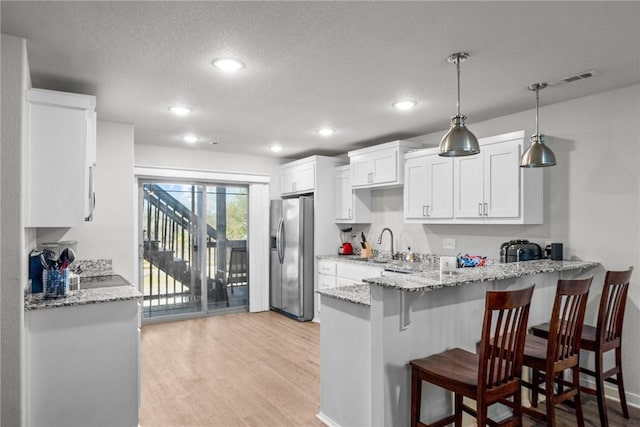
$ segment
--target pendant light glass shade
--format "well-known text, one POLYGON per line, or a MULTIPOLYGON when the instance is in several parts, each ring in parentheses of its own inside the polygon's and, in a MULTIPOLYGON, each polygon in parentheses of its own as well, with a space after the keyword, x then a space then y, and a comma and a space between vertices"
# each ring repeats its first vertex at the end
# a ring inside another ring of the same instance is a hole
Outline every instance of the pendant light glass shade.
POLYGON ((474 134, 466 128, 465 123, 466 117, 460 113, 460 63, 468 59, 469 55, 466 53, 456 53, 448 57, 448 61, 456 64, 457 70, 458 93, 457 94, 457 114, 451 117, 451 126, 449 130, 443 137, 440 142, 439 149, 439 155, 446 157, 458 157, 478 154, 480 151, 478 141, 474 134))
POLYGON ((544 83, 537 83, 529 86, 529 90, 535 91, 536 95, 536 132, 530 139, 531 143, 527 150, 523 154, 521 158, 520 167, 532 168, 537 167, 546 167, 556 165, 556 161, 555 156, 551 149, 544 144, 544 136, 540 134, 538 126, 539 111, 539 90, 544 89, 547 85, 544 83))

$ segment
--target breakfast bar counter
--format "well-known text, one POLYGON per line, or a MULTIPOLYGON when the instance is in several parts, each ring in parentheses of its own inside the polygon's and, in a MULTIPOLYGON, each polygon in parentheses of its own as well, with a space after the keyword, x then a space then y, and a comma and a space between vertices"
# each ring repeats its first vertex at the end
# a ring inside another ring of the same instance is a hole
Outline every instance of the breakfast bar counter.
MULTIPOLYGON (((517 263, 491 264, 484 267, 459 269, 453 274, 442 274, 433 268, 405 274, 395 261, 391 275, 364 279, 367 284, 320 290, 322 311, 321 330, 321 405, 318 417, 328 425, 339 426, 365 425, 370 426, 408 426, 410 403, 410 370, 407 365, 410 360, 458 347, 473 351, 480 334, 486 291, 517 289, 536 284, 529 319, 530 324, 540 323, 548 320, 558 278, 588 277, 598 262, 537 260, 517 263)), ((423 407, 424 421, 449 413, 452 404, 450 395, 431 385, 423 385, 423 407)))

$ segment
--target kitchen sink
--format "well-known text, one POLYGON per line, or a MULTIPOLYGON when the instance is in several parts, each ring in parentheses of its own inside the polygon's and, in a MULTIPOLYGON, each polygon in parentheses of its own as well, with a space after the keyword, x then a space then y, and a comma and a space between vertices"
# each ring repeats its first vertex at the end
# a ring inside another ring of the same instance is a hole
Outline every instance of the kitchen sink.
POLYGON ((130 286, 131 284, 120 275, 106 275, 104 276, 96 276, 83 278, 80 282, 80 289, 92 289, 108 287, 125 286, 130 286))

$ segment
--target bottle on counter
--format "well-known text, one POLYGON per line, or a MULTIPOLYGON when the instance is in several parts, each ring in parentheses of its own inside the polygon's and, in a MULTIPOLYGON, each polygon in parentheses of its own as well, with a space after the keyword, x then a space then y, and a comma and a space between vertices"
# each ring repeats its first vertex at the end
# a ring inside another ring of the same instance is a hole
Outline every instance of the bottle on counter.
POLYGON ((414 262, 415 258, 415 254, 412 252, 410 247, 408 247, 408 249, 405 260, 409 262, 414 262))

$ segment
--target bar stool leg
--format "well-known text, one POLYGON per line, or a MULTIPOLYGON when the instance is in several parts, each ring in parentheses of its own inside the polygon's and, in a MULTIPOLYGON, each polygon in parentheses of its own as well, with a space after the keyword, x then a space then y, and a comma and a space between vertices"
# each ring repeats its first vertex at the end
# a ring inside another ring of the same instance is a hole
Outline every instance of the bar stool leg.
MULTIPOLYGON (((463 412, 462 408, 463 400, 463 396, 458 394, 455 394, 455 427, 462 427, 462 420, 463 412)), ((478 420, 478 425, 483 425, 479 422, 478 420)))
POLYGON ((546 388, 545 393, 546 397, 545 404, 546 408, 547 426, 550 427, 555 427, 556 425, 555 409, 554 394, 554 375, 549 373, 546 376, 545 386, 546 388))
POLYGON ((577 422, 578 426, 583 427, 585 426, 584 420, 580 392, 580 379, 579 375, 580 375, 579 365, 576 365, 572 370, 572 374, 573 384, 576 390, 576 394, 574 397, 574 402, 577 422))
POLYGON ((419 378, 418 371, 416 367, 412 367, 411 404, 411 427, 417 427, 420 419, 421 394, 422 388, 421 380, 419 378))
POLYGON ((620 401, 623 413, 623 416, 627 419, 629 419, 629 415, 628 410, 624 386, 622 370, 622 350, 620 345, 616 349, 616 364, 618 371, 616 377, 620 401))
POLYGON ((596 351, 595 358, 595 374, 596 390, 596 394, 598 405, 601 426, 608 426, 608 419, 605 394, 603 372, 603 351, 596 351))

